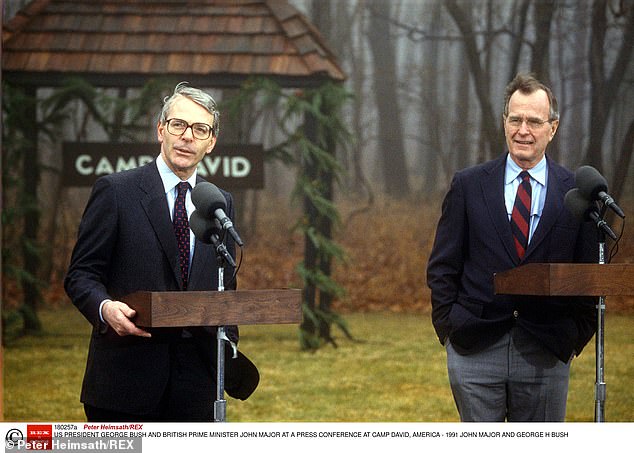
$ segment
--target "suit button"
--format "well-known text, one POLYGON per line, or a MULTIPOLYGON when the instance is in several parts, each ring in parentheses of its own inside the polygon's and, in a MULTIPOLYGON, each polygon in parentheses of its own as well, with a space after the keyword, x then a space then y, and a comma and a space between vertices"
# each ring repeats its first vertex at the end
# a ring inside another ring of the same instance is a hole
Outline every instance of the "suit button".
POLYGON ((516 310, 514 310, 513 312, 513 316, 516 320, 519 316, 519 312, 516 310))

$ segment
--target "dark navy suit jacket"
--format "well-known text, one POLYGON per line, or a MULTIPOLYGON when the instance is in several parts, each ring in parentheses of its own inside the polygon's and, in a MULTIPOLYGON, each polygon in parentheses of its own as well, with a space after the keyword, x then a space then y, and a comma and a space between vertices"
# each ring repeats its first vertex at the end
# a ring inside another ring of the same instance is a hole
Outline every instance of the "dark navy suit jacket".
POLYGON ((525 329, 562 361, 567 362, 574 353, 579 353, 595 333, 596 325, 595 299, 584 297, 550 297, 494 295, 493 275, 528 263, 598 262, 598 238, 591 223, 579 223, 564 206, 564 197, 567 191, 574 187, 574 176, 570 171, 548 159, 548 182, 547 193, 541 218, 522 262, 516 254, 504 199, 505 154, 496 159, 456 173, 442 205, 442 211, 427 269, 427 282, 431 290, 432 306, 432 321, 440 341, 444 344, 448 337, 457 351, 466 354, 481 350, 496 341, 516 324, 525 329))
MULTIPOLYGON (((138 291, 178 291, 182 289, 177 245, 163 185, 155 161, 143 167, 102 177, 95 183, 79 227, 78 236, 65 282, 65 288, 72 301, 93 326, 81 397, 82 402, 101 408, 136 414, 148 413, 157 405, 168 383, 170 366, 169 345, 183 334, 181 329, 154 329, 150 339, 133 336, 120 337, 100 321, 99 306, 104 299, 118 300, 128 294, 138 291)), ((190 270, 188 291, 216 290, 218 286, 218 269, 213 247, 197 240, 190 270)), ((215 329, 209 328, 190 329, 203 354, 212 354, 210 344, 215 344, 215 329)), ((226 215, 233 217, 233 203, 230 194, 223 191, 227 204, 226 215)), ((230 327, 227 332, 229 337, 237 342, 237 327, 230 327)), ((210 375, 213 362, 212 356, 202 358, 210 365, 210 375)), ((227 247, 233 256, 234 244, 228 240, 227 247)))

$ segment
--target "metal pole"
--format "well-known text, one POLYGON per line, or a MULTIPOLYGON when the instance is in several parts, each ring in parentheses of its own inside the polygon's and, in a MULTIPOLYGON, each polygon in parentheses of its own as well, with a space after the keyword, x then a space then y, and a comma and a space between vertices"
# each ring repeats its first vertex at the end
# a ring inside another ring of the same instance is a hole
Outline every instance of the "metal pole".
MULTIPOLYGON (((595 344, 596 356, 596 369, 595 392, 595 422, 605 422, 605 416, 606 384, 604 381, 604 326, 605 304, 605 297, 600 295, 597 306, 597 328, 595 344)), ((599 248, 599 264, 605 264, 605 235, 600 233, 599 248)))
MULTIPOLYGON (((217 375, 216 400, 214 404, 214 420, 217 422, 226 422, 226 401, 224 397, 225 360, 225 338, 226 338, 224 326, 220 326, 217 330, 217 375)), ((218 291, 224 291, 224 269, 222 265, 220 265, 218 271, 218 291)))

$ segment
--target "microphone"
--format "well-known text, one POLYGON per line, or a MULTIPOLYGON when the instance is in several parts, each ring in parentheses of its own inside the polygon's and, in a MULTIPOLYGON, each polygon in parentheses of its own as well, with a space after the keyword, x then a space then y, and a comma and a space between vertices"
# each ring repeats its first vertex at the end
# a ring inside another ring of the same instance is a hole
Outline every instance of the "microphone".
POLYGON ((222 257, 231 266, 236 267, 235 261, 227 250, 225 245, 220 239, 219 235, 221 231, 221 227, 217 219, 208 219, 201 214, 199 210, 194 210, 191 215, 189 221, 190 228, 194 234, 201 242, 213 245, 218 256, 222 257))
POLYGON ((575 174, 575 182, 581 193, 587 200, 600 200, 620 217, 625 218, 624 213, 611 196, 607 192, 608 188, 606 179, 594 168, 591 166, 583 166, 578 168, 575 174))
POLYGON ((226 205, 226 199, 220 191, 214 184, 207 182, 200 182, 194 187, 191 194, 192 202, 201 213, 205 217, 218 219, 223 229, 229 232, 236 244, 242 248, 243 242, 234 227, 233 223, 225 213, 226 205))
POLYGON ((576 188, 568 191, 565 196, 564 203, 567 209, 578 219, 584 221, 594 221, 598 228, 605 232, 608 236, 614 240, 618 238, 609 226, 599 215, 596 207, 592 201, 588 201, 581 193, 580 189, 576 188))

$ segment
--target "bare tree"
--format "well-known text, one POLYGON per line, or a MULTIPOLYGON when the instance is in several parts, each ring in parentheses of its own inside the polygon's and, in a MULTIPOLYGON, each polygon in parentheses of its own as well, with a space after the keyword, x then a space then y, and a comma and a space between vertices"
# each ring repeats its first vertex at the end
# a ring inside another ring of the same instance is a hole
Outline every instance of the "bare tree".
MULTIPOLYGON (((431 189, 427 193, 432 192, 439 184, 439 177, 443 158, 442 133, 441 128, 443 111, 440 107, 440 80, 441 76, 440 71, 441 41, 432 39, 422 43, 421 48, 423 54, 422 63, 422 69, 420 73, 421 94, 419 102, 421 109, 421 129, 425 131, 424 135, 428 139, 422 140, 421 153, 425 156, 422 160, 423 164, 424 186, 431 189)), ((431 6, 429 13, 431 17, 429 24, 431 34, 437 34, 441 25, 441 7, 440 2, 436 1, 431 6)))
POLYGON ((621 2, 616 8, 606 0, 594 0, 592 14, 590 51, 589 56, 589 65, 591 81, 591 110, 589 120, 589 126, 590 136, 585 155, 584 161, 602 171, 603 163, 603 140, 611 110, 630 63, 634 45, 634 7, 626 2, 621 2), (608 32, 608 13, 616 21, 620 20, 622 24, 622 39, 616 49, 609 49, 610 42, 606 42, 606 36, 608 32), (609 70, 606 56, 614 55, 612 68, 609 70))
MULTIPOLYGON (((367 181, 363 167, 363 161, 364 151, 368 145, 363 117, 366 112, 367 105, 363 92, 366 70, 366 59, 365 54, 362 50, 363 35, 355 32, 350 42, 349 52, 342 55, 347 55, 350 60, 350 73, 352 89, 355 99, 351 122, 354 139, 351 149, 351 156, 350 175, 352 179, 351 187, 356 194, 361 193, 364 188, 369 192, 370 200, 374 199, 371 184, 367 181)), ((357 29, 361 30, 365 28, 366 17, 361 6, 358 2, 349 18, 348 27, 355 20, 357 29)), ((342 5, 346 2, 338 2, 342 5)))
MULTIPOLYGON (((470 141, 470 128, 469 126, 473 120, 470 115, 471 103, 469 69, 467 65, 458 63, 456 70, 457 76, 455 80, 456 86, 456 100, 454 108, 455 113, 453 118, 455 130, 463 131, 454 135, 452 142, 452 147, 455 151, 454 167, 451 172, 469 166, 472 149, 469 145, 470 141)), ((465 48, 463 43, 456 43, 459 47, 458 58, 465 58, 465 48)))
POLYGON ((378 143, 381 166, 386 193, 392 197, 399 198, 408 196, 410 192, 404 142, 403 127, 399 106, 397 88, 397 66, 395 46, 395 42, 391 35, 390 17, 391 3, 380 0, 368 0, 368 5, 370 16, 368 35, 369 42, 373 57, 374 81, 374 94, 379 121, 377 123, 378 143))
POLYGON ((634 152, 634 120, 632 120, 629 125, 621 148, 616 166, 616 171, 614 177, 614 185, 611 191, 614 196, 619 199, 624 190, 627 173, 632 161, 632 155, 634 152))
POLYGON ((444 4, 448 12, 455 22, 463 37, 467 60, 474 83, 477 98, 481 109, 483 134, 486 138, 488 146, 489 155, 494 155, 498 150, 501 143, 504 143, 503 136, 498 124, 490 98, 490 77, 481 61, 480 52, 476 39, 476 35, 469 12, 455 0, 446 0, 444 4))
MULTIPOLYGON (((556 89, 564 115, 560 132, 549 148, 549 154, 574 166, 586 162, 599 168, 607 164, 613 166, 628 161, 621 144, 628 125, 627 118, 618 118, 614 106, 628 92, 628 64, 632 57, 634 4, 629 0, 585 0, 581 2, 564 2, 553 0, 426 0, 390 2, 383 0, 359 0, 355 2, 333 2, 349 15, 337 11, 336 19, 348 24, 349 40, 339 35, 331 42, 340 48, 342 63, 350 68, 349 87, 357 96, 349 118, 358 145, 349 157, 349 169, 362 168, 376 156, 366 145, 376 137, 378 142, 376 179, 384 182, 384 192, 403 194, 407 189, 390 189, 390 175, 400 175, 395 165, 405 167, 404 137, 413 137, 418 144, 415 165, 426 188, 445 185, 441 170, 449 173, 474 161, 481 161, 499 153, 504 143, 499 114, 502 88, 520 69, 533 72, 556 89), (406 72, 396 83, 398 57, 411 54, 406 72), (575 125, 590 124, 587 134, 579 134, 575 125), (453 120, 468 122, 459 134, 453 120), (418 120, 403 116, 405 111, 421 114, 418 120), (365 65, 367 53, 363 44, 367 44, 373 63, 365 65), (368 28, 367 40, 361 34, 366 19, 368 28), (371 14, 354 15, 361 7, 371 14), (612 147, 602 149, 611 138, 612 147), (441 14, 434 9, 441 4, 441 14), (412 102, 421 102, 417 109, 412 102)), ((625 117, 632 111, 625 104, 625 117)), ((319 2, 321 8, 333 3, 319 2)), ((398 182, 411 184, 405 177, 398 182)))
POLYGON ((509 72, 506 78, 508 80, 512 80, 519 65, 527 24, 528 14, 528 10, 532 0, 521 0, 513 4, 511 16, 513 22, 512 26, 514 31, 510 36, 511 41, 509 59, 509 72))
POLYGON ((549 66, 550 53, 551 25, 555 8, 556 0, 541 0, 534 3, 535 41, 532 46, 531 65, 531 71, 541 80, 549 84, 550 77, 549 66))
POLYGON ((549 154, 559 161, 564 162, 572 168, 577 166, 583 157, 585 135, 579 133, 578 125, 583 124, 588 113, 586 98, 588 87, 588 80, 586 58, 587 44, 589 36, 587 5, 570 8, 561 8, 558 12, 552 32, 555 40, 551 55, 555 62, 550 68, 557 72, 560 84, 557 93, 562 117, 556 137, 560 146, 549 150, 549 154))

